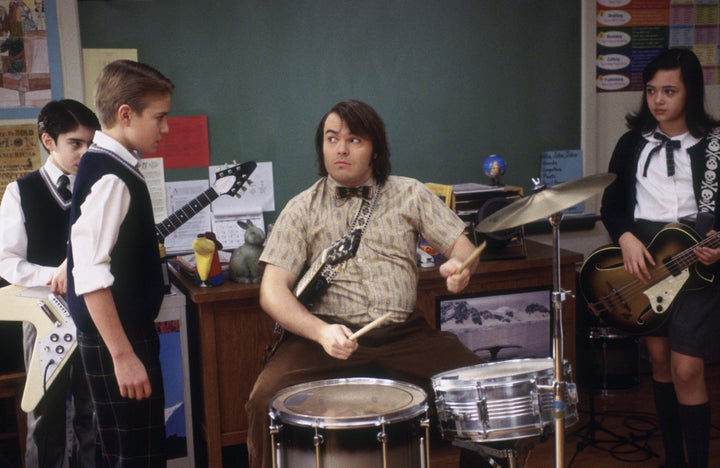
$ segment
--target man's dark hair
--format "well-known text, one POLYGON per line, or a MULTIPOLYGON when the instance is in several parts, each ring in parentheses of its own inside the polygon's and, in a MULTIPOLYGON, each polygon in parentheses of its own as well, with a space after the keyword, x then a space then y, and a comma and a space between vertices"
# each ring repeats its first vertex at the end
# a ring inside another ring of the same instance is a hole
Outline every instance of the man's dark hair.
POLYGON ((317 129, 315 139, 318 168, 318 173, 322 178, 328 175, 324 162, 323 146, 324 140, 324 127, 327 117, 333 113, 337 114, 353 134, 371 141, 373 146, 373 157, 372 162, 373 176, 378 184, 383 184, 391 173, 390 151, 386 135, 385 124, 376 111, 366 103, 356 100, 345 100, 337 104, 322 117, 317 129))

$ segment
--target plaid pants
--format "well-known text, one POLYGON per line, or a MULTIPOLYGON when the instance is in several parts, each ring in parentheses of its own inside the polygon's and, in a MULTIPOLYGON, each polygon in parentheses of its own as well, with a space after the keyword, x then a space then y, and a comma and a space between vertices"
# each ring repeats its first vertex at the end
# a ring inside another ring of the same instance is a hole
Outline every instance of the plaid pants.
POLYGON ((104 342, 97 333, 87 333, 78 331, 78 343, 95 408, 100 435, 104 462, 111 467, 166 467, 164 404, 164 391, 159 356, 159 339, 152 325, 148 329, 128 336, 135 353, 144 364, 151 383, 152 393, 150 398, 136 400, 121 397, 111 356, 104 342))

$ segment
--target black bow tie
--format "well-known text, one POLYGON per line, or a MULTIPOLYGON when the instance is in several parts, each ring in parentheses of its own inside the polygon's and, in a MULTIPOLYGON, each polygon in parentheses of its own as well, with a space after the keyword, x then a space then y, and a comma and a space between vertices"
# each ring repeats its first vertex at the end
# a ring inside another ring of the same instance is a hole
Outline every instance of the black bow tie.
POLYGON ((70 182, 68 177, 63 174, 58 179, 57 186, 57 190, 59 194, 65 202, 71 201, 72 195, 68 187, 70 182))
POLYGON ((666 151, 667 174, 669 178, 675 175, 674 153, 674 149, 681 149, 681 142, 677 140, 672 140, 666 136, 656 131, 653 136, 656 139, 661 141, 661 143, 652 149, 649 154, 644 166, 643 177, 647 176, 648 167, 653 155, 659 152, 661 148, 665 147, 666 151))
POLYGON ((368 186, 352 187, 346 187, 338 186, 336 189, 336 196, 340 198, 361 197, 367 199, 372 199, 372 187, 368 186))

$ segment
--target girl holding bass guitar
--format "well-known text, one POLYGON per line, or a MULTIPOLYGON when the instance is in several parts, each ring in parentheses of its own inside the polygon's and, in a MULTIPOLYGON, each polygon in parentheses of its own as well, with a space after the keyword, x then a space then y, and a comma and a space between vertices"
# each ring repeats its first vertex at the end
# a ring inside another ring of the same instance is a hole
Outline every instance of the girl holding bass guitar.
MULTIPOLYGON (((714 215, 709 234, 714 234, 720 223, 717 215, 718 197, 717 186, 720 157, 720 124, 705 111, 703 71, 697 56, 690 50, 672 49, 664 52, 647 65, 643 73, 644 93, 639 111, 625 116, 629 131, 618 140, 609 165, 609 171, 618 177, 604 192, 600 216, 613 241, 620 246, 625 271, 646 285, 652 280, 653 268, 663 265, 662 258, 655 258, 648 244, 668 223, 714 215)), ((720 345, 716 337, 720 329, 720 285, 715 281, 705 288, 685 291, 672 301, 667 320, 645 338, 651 361, 654 399, 665 449, 665 467, 708 467, 710 416, 704 369, 706 360, 718 356, 720 345)), ((714 274, 719 272, 720 249, 702 245, 692 249, 699 263, 708 267, 714 274)))

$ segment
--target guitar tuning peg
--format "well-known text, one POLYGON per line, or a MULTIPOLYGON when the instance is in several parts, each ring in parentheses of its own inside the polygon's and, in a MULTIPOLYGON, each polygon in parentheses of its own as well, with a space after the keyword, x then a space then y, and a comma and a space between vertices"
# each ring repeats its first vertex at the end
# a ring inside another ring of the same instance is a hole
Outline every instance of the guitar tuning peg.
POLYGON ((247 191, 247 187, 243 186, 242 185, 241 189, 243 192, 247 191))
POLYGON ((252 179, 249 179, 249 177, 246 181, 247 184, 251 184, 253 183, 252 179))
POLYGON ((237 165, 238 164, 236 160, 233 160, 233 165, 237 165))

